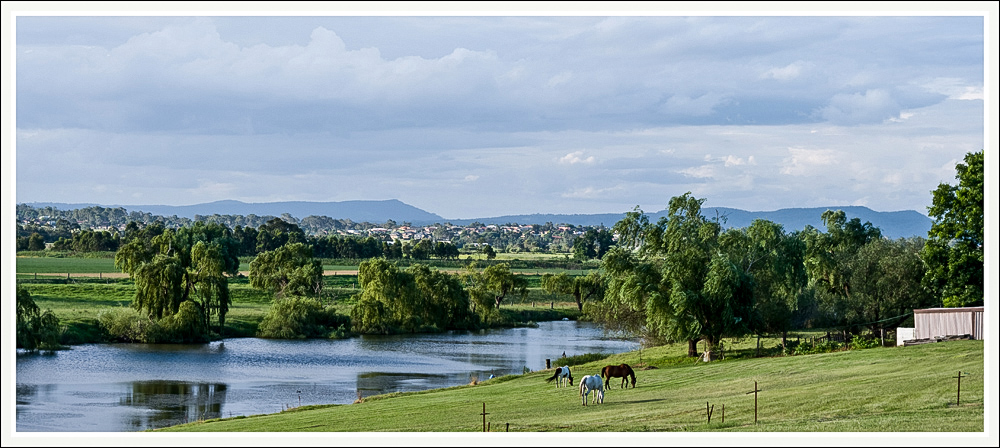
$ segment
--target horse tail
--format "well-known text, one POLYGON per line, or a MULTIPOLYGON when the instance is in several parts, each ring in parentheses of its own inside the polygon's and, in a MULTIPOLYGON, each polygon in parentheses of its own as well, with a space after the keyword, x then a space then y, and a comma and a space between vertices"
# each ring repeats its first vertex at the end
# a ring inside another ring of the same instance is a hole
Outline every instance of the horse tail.
POLYGON ((550 382, 556 379, 559 375, 561 371, 561 368, 557 368, 554 373, 553 376, 546 379, 546 382, 550 382))

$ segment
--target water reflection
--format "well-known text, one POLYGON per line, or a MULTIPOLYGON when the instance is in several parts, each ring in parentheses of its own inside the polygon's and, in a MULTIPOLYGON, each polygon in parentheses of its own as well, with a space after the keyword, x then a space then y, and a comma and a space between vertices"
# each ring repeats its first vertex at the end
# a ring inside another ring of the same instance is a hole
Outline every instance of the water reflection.
POLYGON ((359 398, 394 392, 404 392, 425 390, 438 387, 434 385, 447 383, 450 375, 425 373, 399 373, 370 372, 357 375, 356 388, 359 398))
POLYGON ((150 411, 148 412, 131 414, 128 425, 136 430, 168 426, 187 422, 221 417, 227 389, 226 384, 190 383, 171 381, 145 381, 141 382, 133 382, 129 391, 119 398, 119 405, 133 407, 150 411))

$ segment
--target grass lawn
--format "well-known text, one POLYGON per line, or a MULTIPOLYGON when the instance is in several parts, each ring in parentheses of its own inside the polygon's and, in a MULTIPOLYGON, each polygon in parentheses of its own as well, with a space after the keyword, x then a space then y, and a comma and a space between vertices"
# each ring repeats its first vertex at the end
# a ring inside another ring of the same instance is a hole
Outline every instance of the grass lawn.
MULTIPOLYGON (((807 355, 766 358, 735 357, 706 364, 677 356, 686 349, 678 345, 643 349, 643 364, 656 368, 644 370, 637 368, 637 388, 621 390, 614 379, 603 404, 583 406, 577 388, 558 388, 544 381, 552 370, 506 376, 471 385, 427 391, 367 397, 360 403, 349 405, 312 406, 271 414, 206 421, 166 428, 161 431, 311 432, 316 431, 379 432, 482 432, 484 402, 492 431, 532 432, 566 431, 577 432, 636 432, 659 431, 707 432, 984 432, 984 362, 982 341, 960 341, 907 347, 880 348, 807 355), (961 403, 956 405, 957 385, 955 375, 963 371, 961 403), (759 388, 756 424, 754 417, 754 384, 759 388), (708 422, 706 404, 713 411, 712 422, 708 422)), ((639 352, 631 352, 573 367, 574 379, 597 372, 603 365, 627 362, 638 366, 639 352)))

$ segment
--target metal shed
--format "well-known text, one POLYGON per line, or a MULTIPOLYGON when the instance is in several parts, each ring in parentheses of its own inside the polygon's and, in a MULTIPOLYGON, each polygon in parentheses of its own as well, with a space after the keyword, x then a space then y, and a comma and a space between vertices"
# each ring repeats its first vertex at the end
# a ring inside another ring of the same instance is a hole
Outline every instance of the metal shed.
POLYGON ((965 307, 963 308, 941 308, 919 309, 914 310, 914 319, 915 329, 913 337, 919 339, 961 335, 970 335, 972 339, 983 340, 984 324, 984 307, 965 307))

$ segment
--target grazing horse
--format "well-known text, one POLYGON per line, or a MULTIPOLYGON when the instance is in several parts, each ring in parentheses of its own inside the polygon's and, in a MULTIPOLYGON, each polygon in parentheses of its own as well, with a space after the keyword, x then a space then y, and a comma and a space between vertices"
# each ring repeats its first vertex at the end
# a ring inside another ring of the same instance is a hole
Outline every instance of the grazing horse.
POLYGON ((611 365, 605 366, 602 370, 601 374, 605 379, 605 388, 608 388, 612 377, 621 377, 622 379, 621 388, 627 388, 627 384, 626 380, 630 377, 632 387, 635 388, 636 378, 634 371, 628 364, 623 363, 617 366, 611 365))
POLYGON ((579 386, 583 404, 585 407, 588 403, 589 392, 594 391, 594 403, 603 403, 604 393, 603 381, 600 375, 586 375, 580 381, 579 386))
POLYGON ((568 380, 568 385, 571 386, 573 385, 573 378, 571 374, 568 366, 564 366, 556 369, 552 377, 546 379, 546 382, 557 381, 556 386, 560 388, 564 380, 568 380))

